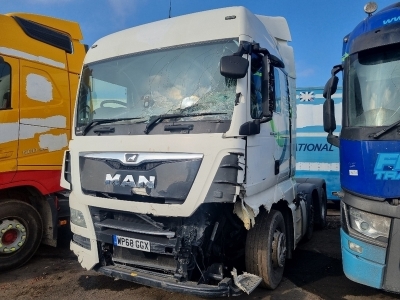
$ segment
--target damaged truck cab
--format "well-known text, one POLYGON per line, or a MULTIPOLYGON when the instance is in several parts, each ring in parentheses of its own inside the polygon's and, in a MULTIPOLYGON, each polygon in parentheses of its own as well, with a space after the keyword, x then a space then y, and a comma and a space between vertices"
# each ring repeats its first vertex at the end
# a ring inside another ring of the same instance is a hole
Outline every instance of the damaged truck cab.
POLYGON ((249 293, 260 284, 273 290, 281 281, 285 263, 302 238, 311 238, 314 224, 321 227, 325 224, 326 210, 325 181, 305 178, 301 184, 295 183, 295 71, 293 50, 287 43, 292 39, 285 18, 254 15, 244 7, 231 7, 176 17, 132 28, 109 35, 97 41, 88 52, 84 62, 76 106, 74 135, 65 154, 64 171, 61 181, 63 187, 70 189, 71 228, 74 233, 71 248, 84 268, 98 271, 106 275, 156 287, 208 297, 236 295, 243 291, 249 293))

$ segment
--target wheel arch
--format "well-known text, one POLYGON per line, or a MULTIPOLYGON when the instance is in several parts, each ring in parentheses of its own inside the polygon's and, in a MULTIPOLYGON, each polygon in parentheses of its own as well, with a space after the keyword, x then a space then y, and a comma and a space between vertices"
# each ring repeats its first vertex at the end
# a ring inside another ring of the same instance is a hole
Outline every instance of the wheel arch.
POLYGON ((324 179, 320 178, 296 178, 296 182, 298 183, 298 192, 302 191, 307 193, 311 193, 313 198, 313 205, 317 204, 315 201, 319 201, 319 197, 321 197, 323 192, 323 188, 326 192, 326 182, 324 179), (307 186, 307 184, 310 184, 315 186, 313 187, 307 186))
POLYGON ((56 246, 57 242, 57 206, 54 194, 43 195, 40 190, 33 186, 19 186, 17 187, 11 187, 0 190, 0 202, 12 199, 19 200, 31 205, 33 207, 38 211, 42 220, 43 232, 42 243, 52 246, 56 246))

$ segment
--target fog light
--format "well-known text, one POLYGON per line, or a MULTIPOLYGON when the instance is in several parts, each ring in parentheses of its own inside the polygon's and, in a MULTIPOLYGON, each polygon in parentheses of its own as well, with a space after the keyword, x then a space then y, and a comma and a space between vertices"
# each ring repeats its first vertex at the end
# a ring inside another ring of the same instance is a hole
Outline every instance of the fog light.
POLYGON ((363 250, 362 247, 350 241, 348 243, 350 249, 356 252, 361 253, 362 253, 363 250))

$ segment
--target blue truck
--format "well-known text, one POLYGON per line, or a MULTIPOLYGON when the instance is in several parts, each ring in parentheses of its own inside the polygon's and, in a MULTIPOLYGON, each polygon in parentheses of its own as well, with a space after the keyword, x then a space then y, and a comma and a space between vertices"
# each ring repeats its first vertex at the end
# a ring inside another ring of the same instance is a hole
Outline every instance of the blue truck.
MULTIPOLYGON (((322 116, 324 99, 323 96, 323 87, 297 87, 296 92, 297 120, 296 153, 296 179, 305 178, 322 178, 326 181, 327 195, 328 200, 333 201, 339 208, 340 199, 337 194, 340 190, 339 155, 339 149, 328 143, 326 139, 326 135, 323 131, 323 120, 322 116)), ((335 102, 336 114, 341 116, 342 88, 337 88, 336 94, 331 95, 335 102)))
POLYGON ((325 100, 323 110, 324 129, 328 134, 327 139, 329 143, 339 148, 340 157, 341 203, 341 242, 344 274, 353 281, 376 288, 396 293, 400 292, 400 207, 400 52, 400 3, 393 4, 375 13, 377 5, 371 2, 363 7, 368 16, 348 34, 344 37, 342 63, 333 67, 330 78, 324 89, 325 100), (343 70, 342 122, 339 136, 333 134, 336 128, 334 100, 331 95, 335 92, 339 78, 335 75, 343 70))

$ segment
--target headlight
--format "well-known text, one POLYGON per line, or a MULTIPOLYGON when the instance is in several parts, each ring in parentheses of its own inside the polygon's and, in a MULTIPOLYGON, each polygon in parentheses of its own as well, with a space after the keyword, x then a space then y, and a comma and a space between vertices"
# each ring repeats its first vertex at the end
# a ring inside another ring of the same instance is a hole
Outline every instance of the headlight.
POLYGON ((365 212, 349 206, 348 213, 349 211, 349 220, 351 228, 362 234, 375 239, 380 237, 389 238, 389 232, 391 223, 391 219, 386 217, 381 216, 365 212))
POLYGON ((86 228, 86 224, 85 219, 82 212, 78 210, 71 208, 70 209, 70 219, 71 223, 72 223, 78 226, 86 228))

